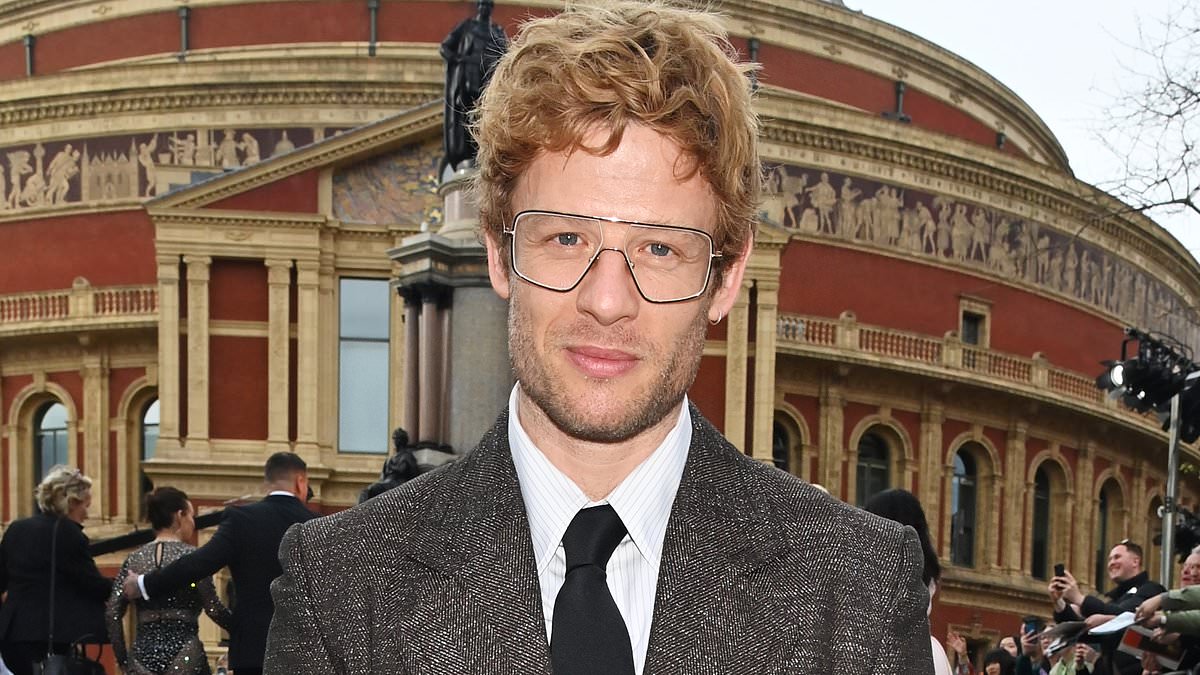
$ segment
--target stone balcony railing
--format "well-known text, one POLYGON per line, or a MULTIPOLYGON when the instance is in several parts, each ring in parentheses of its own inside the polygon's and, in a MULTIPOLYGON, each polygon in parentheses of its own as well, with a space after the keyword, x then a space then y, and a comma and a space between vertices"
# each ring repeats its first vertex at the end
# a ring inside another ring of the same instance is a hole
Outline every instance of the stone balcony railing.
POLYGON ((780 313, 777 323, 778 351, 901 369, 941 379, 959 381, 1017 392, 1024 396, 1076 409, 1088 414, 1121 421, 1165 437, 1153 415, 1139 415, 1119 406, 1096 387, 1094 377, 1055 367, 1039 352, 1028 358, 964 344, 953 330, 940 338, 881 327, 859 324, 852 312, 846 311, 837 319, 780 313))
POLYGON ((86 279, 77 278, 71 289, 7 295, 0 295, 0 338, 19 335, 66 332, 78 330, 100 330, 154 325, 157 321, 157 286, 134 286, 92 287, 86 279))

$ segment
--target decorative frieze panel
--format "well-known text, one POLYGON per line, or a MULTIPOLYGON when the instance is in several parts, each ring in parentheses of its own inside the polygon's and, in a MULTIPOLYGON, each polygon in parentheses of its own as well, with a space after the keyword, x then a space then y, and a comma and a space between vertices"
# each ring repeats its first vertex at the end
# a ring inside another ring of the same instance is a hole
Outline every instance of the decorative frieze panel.
POLYGON ((256 164, 266 158, 282 154, 346 130, 342 127, 252 128, 225 127, 163 130, 151 133, 42 142, 0 148, 0 216, 68 205, 101 205, 112 202, 147 199, 226 171, 256 164))
POLYGON ((441 140, 436 137, 426 141, 408 145, 395 152, 380 155, 336 173, 333 178, 333 211, 335 217, 345 222, 381 224, 396 224, 413 226, 423 223, 428 224, 425 229, 436 230, 442 221, 441 200, 437 195, 437 167, 442 154, 441 140))
POLYGON ((949 264, 992 275, 1008 282, 1019 281, 1117 317, 1126 324, 1171 335, 1190 345, 1200 345, 1200 320, 1191 302, 1141 267, 1065 230, 978 204, 824 170, 780 164, 769 169, 762 218, 808 239, 841 241, 949 264))

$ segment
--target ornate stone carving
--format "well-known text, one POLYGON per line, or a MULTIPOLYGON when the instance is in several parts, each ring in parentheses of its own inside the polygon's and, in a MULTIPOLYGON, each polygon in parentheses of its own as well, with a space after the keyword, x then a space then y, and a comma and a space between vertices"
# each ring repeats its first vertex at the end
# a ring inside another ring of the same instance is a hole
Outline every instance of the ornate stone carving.
POLYGON ((1162 281, 1127 259, 1050 225, 949 196, 928 193, 816 169, 781 165, 772 167, 763 218, 805 237, 839 240, 864 246, 887 249, 911 256, 935 259, 1011 281, 1023 282, 1121 318, 1126 323, 1172 335, 1190 345, 1200 344, 1200 320, 1191 302, 1162 281))

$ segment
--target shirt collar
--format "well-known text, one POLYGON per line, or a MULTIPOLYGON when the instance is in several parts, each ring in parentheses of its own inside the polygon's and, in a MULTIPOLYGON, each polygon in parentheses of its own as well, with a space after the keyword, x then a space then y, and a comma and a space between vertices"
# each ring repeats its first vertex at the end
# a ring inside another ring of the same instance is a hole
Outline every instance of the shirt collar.
POLYGON ((660 445, 640 464, 603 500, 592 503, 577 485, 555 467, 533 443, 519 421, 518 407, 520 382, 510 392, 508 435, 522 496, 528 517, 538 572, 542 572, 552 558, 568 526, 578 511, 586 506, 607 503, 612 506, 625 525, 633 542, 644 559, 656 568, 659 563, 669 515, 681 480, 691 440, 691 418, 686 396, 681 404, 677 422, 660 445))
POLYGON ((282 490, 277 490, 269 492, 267 496, 286 496, 290 497, 297 498, 295 494, 291 492, 282 490))

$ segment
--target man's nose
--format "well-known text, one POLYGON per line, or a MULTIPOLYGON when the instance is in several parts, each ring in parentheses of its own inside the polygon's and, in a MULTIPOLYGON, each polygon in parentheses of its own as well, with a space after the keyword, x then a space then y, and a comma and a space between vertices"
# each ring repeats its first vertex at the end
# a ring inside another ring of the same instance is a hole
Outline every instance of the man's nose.
POLYGON ((591 315, 600 325, 611 325, 623 319, 636 316, 640 307, 641 298, 624 253, 620 249, 606 248, 601 250, 578 287, 577 306, 580 312, 591 315))

